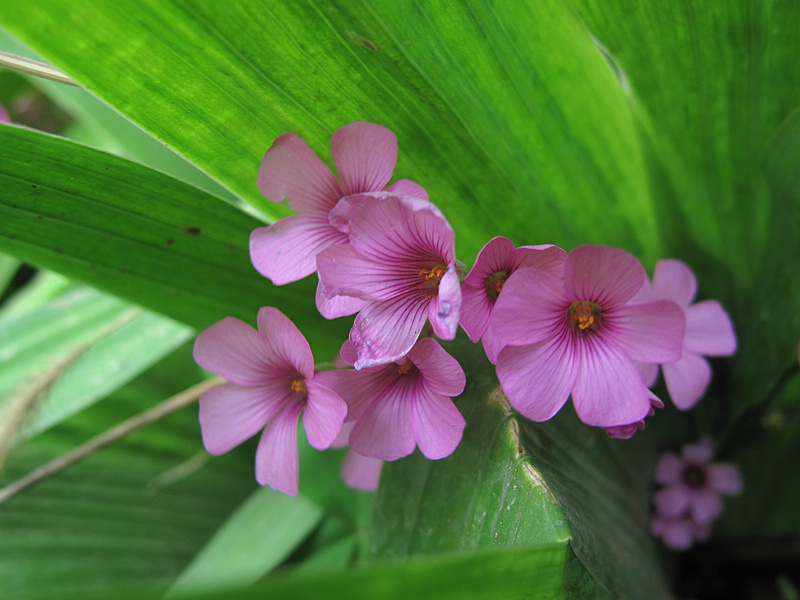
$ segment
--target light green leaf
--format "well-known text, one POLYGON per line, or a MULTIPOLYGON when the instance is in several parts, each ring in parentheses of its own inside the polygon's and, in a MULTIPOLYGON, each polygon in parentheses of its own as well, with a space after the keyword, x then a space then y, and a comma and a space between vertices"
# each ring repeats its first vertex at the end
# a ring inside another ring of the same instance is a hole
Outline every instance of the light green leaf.
POLYGON ((301 496, 293 497, 266 487, 253 493, 219 529, 170 588, 167 597, 178 597, 201 591, 206 592, 228 588, 244 587, 256 581, 286 559, 289 555, 318 524, 323 514, 322 509, 301 496))

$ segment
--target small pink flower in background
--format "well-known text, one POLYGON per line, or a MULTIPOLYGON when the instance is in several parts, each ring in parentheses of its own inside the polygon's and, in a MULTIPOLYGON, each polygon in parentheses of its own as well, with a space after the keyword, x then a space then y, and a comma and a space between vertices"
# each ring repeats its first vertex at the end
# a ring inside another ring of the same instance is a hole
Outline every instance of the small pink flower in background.
POLYGON ((358 355, 355 365, 357 369, 393 362, 406 355, 419 337, 427 319, 431 322, 434 333, 444 339, 454 339, 458 325, 462 300, 459 278, 456 268, 453 230, 441 213, 433 204, 404 196, 389 195, 380 199, 367 195, 350 198, 350 202, 358 201, 360 205, 349 220, 349 244, 330 247, 316 256, 320 285, 330 297, 347 296, 364 302, 350 333, 350 340, 358 355))
POLYGON ((199 400, 201 429, 205 447, 212 454, 223 454, 264 429, 256 452, 256 478, 258 482, 291 495, 296 495, 298 490, 299 460, 297 441, 297 423, 302 412, 304 428, 310 444, 319 450, 329 447, 339 432, 347 412, 346 403, 325 383, 326 373, 315 374, 312 352, 304 337, 291 321, 277 309, 265 306, 258 312, 258 331, 238 319, 228 317, 206 329, 196 339, 193 355, 199 366, 230 380, 203 393, 199 400))
MULTIPOLYGON (((696 277, 685 263, 674 259, 667 259, 657 262, 652 283, 646 281, 632 302, 668 299, 673 301, 685 312, 686 328, 681 357, 675 362, 660 364, 667 388, 675 406, 681 410, 687 410, 694 406, 706 391, 711 378, 711 368, 704 356, 725 356, 733 354, 737 347, 737 341, 730 318, 718 301, 710 300, 692 304, 697 288, 696 277)), ((652 386, 657 378, 658 365, 649 365, 642 368, 645 385, 652 386)))
MULTIPOLYGON (((349 446, 361 456, 387 460, 395 460, 411 454, 417 446, 428 459, 442 459, 454 451, 461 439, 466 422, 451 399, 463 392, 466 380, 465 375, 459 364, 433 338, 423 338, 416 343, 406 357, 397 362, 357 370, 340 370, 327 372, 336 379, 330 384, 348 404, 348 421, 356 421, 348 439, 349 446)), ((354 349, 346 342, 341 355, 347 362, 355 359, 354 349)))
POLYGON ((644 268, 636 258, 622 250, 606 246, 584 245, 573 250, 566 258, 563 280, 542 269, 528 267, 519 269, 508 278, 497 300, 490 321, 499 342, 505 346, 498 356, 497 371, 504 392, 515 409, 534 421, 548 420, 558 412, 571 394, 577 414, 585 424, 603 427, 612 427, 636 423, 647 415, 651 407, 650 394, 633 362, 666 362, 680 358, 685 322, 682 310, 673 302, 664 300, 637 304, 628 304, 645 279, 644 268))
POLYGON ((494 305, 507 278, 518 269, 524 267, 537 267, 550 272, 559 278, 563 276, 563 269, 567 253, 554 245, 525 246, 516 249, 510 240, 498 236, 489 241, 480 251, 473 267, 465 279, 462 288, 463 299, 460 324, 473 343, 482 340, 487 357, 492 364, 496 364, 497 356, 502 348, 490 324, 490 319, 494 305))
POLYGON ((658 516, 667 519, 674 519, 689 516, 698 525, 708 525, 722 512, 721 495, 738 495, 743 489, 742 481, 736 465, 729 463, 711 463, 714 451, 713 443, 710 437, 706 436, 696 443, 684 446, 680 457, 670 452, 665 453, 660 457, 656 470, 656 481, 665 487, 655 494, 654 501, 658 516))
POLYGON ((709 537, 711 530, 710 524, 699 524, 694 521, 691 515, 687 514, 679 517, 671 518, 664 517, 660 515, 655 515, 651 522, 651 532, 655 535, 662 537, 666 545, 675 550, 687 550, 696 540, 701 541, 705 540, 709 537))
MULTIPOLYGON (((347 235, 329 223, 329 213, 343 197, 353 194, 383 190, 392 176, 398 153, 396 137, 391 130, 373 123, 355 122, 336 130, 331 141, 331 152, 341 182, 336 180, 330 170, 299 136, 290 132, 277 138, 264 157, 258 173, 259 190, 272 202, 286 202, 290 208, 300 214, 282 219, 270 226, 253 230, 250 239, 251 260, 258 271, 278 286, 304 278, 316 270, 315 256, 320 251, 332 245, 347 243, 347 235)), ((386 189, 427 197, 425 191, 415 183, 403 180, 391 185, 386 189)))

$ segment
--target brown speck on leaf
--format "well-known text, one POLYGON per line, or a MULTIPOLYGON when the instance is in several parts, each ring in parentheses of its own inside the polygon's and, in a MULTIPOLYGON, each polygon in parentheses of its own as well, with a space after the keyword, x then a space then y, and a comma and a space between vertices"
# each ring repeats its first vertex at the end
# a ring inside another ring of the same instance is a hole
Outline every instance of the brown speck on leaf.
POLYGON ((39 220, 42 220, 44 217, 41 215, 37 215, 37 217, 35 217, 39 220))
POLYGON ((201 233, 201 228, 197 227, 188 227, 184 229, 184 231, 187 235, 194 236, 199 236, 201 233))
POLYGON ((63 250, 59 248, 54 248, 54 252, 57 254, 62 254, 63 252, 63 250))
POLYGON ((121 267, 117 269, 120 274, 125 274, 129 272, 129 270, 128 269, 124 267, 121 267))
POLYGON ((172 238, 170 238, 166 240, 166 244, 169 245, 173 244, 176 241, 172 238))
POLYGON ((347 35, 349 36, 351 40, 372 50, 377 50, 376 45, 368 39, 355 32, 351 31, 346 31, 347 35))
POLYGON ((35 189, 38 189, 38 187, 34 184, 33 183, 31 187, 35 189))

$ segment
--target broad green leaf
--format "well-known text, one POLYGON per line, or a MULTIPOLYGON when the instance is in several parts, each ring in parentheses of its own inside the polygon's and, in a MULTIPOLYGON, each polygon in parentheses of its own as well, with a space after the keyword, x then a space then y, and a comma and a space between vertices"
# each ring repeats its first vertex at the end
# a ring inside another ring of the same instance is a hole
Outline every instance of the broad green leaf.
POLYGON ((5 254, 0 253, 0 298, 5 293, 14 276, 17 272, 20 266, 20 261, 13 257, 5 254))
POLYGON ((167 597, 185 596, 193 592, 248 586, 282 562, 318 524, 322 516, 322 508, 300 496, 293 497, 266 487, 253 493, 218 530, 171 587, 167 597))
POLYGON ((64 273, 200 329, 230 314, 253 324, 258 308, 267 304, 280 307, 289 317, 302 322, 301 328, 322 358, 334 354, 345 335, 343 324, 330 325, 319 316, 314 306, 314 283, 311 279, 284 287, 274 287, 251 266, 247 247, 250 231, 262 224, 207 193, 138 164, 57 138, 15 127, 1 127, 0 132, 0 249, 30 262, 64 273))
POLYGON ((652 484, 653 452, 645 439, 610 440, 602 430, 581 424, 568 406, 551 421, 535 424, 517 415, 510 407, 479 347, 458 343, 450 347, 469 374, 467 390, 455 402, 468 421, 462 442, 450 457, 432 462, 418 454, 385 466, 377 496, 370 547, 373 558, 398 558, 441 553, 450 550, 510 546, 520 547, 569 542, 595 592, 621 598, 667 598, 667 588, 649 531, 649 497, 652 484))
POLYGON ((398 136, 401 154, 396 176, 414 179, 425 186, 456 228, 459 251, 470 259, 488 239, 501 233, 521 243, 556 242, 566 246, 588 241, 612 242, 654 258, 661 247, 634 119, 623 90, 584 27, 566 3, 550 0, 535 4, 434 1, 423 5, 387 0, 376 2, 242 2, 230 4, 158 0, 108 3, 99 8, 76 1, 48 0, 0 11, 1 24, 108 103, 273 218, 287 213, 278 206, 265 201, 257 190, 255 175, 261 158, 274 138, 287 131, 299 132, 327 161, 330 136, 336 128, 354 120, 372 120, 392 128, 398 136))
POLYGON ((0 344, 3 360, 0 367, 0 408, 7 417, 10 408, 26 402, 28 416, 19 423, 19 440, 42 432, 109 394, 154 364, 189 338, 193 332, 187 327, 83 286, 57 298, 39 309, 33 310, 20 317, 0 317, 0 344))
MULTIPOLYGON (((251 454, 236 452, 211 460, 202 446, 196 407, 190 407, 131 435, 116 444, 98 452, 81 463, 0 506, 0 579, 4 595, 22 600, 117 593, 123 590, 155 590, 160 596, 226 518, 256 488, 251 454)), ((108 398, 15 449, 0 479, 0 485, 6 485, 92 436, 197 382, 198 370, 194 367, 189 346, 184 348, 108 398)))

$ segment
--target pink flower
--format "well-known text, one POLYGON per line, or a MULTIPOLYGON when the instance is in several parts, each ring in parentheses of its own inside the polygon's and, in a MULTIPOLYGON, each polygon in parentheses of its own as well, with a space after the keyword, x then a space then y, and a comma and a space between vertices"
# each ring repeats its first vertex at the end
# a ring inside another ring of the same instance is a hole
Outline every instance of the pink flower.
POLYGON ((736 495, 742 492, 743 486, 738 470, 733 463, 711 463, 714 450, 711 437, 705 436, 697 443, 684 446, 680 458, 673 453, 667 452, 660 457, 656 470, 656 481, 666 487, 655 494, 654 499, 658 516, 667 519, 673 519, 689 516, 698 525, 709 525, 722 511, 721 494, 736 495))
POLYGON ((701 541, 707 539, 711 533, 711 528, 709 524, 699 524, 694 521, 691 516, 687 514, 679 517, 669 518, 659 515, 655 515, 651 522, 651 529, 652 533, 663 538, 665 544, 669 547, 676 550, 686 550, 697 540, 701 541))
POLYGON ((685 323, 682 311, 672 301, 658 301, 633 305, 628 303, 645 279, 644 269, 636 258, 622 250, 606 246, 584 245, 573 250, 567 257, 563 280, 540 268, 520 268, 508 278, 496 303, 490 322, 500 343, 508 346, 500 352, 497 363, 497 373, 504 391, 513 407, 523 415, 535 421, 549 420, 563 405, 571 393, 578 417, 589 425, 608 427, 631 424, 643 419, 650 409, 650 396, 633 362, 667 362, 679 358, 685 323))
MULTIPOLYGON (((604 428, 608 436, 615 439, 629 439, 638 431, 645 430, 645 420, 642 419, 638 421, 630 424, 604 428)), ((655 415, 655 408, 664 408, 664 403, 658 397, 648 390, 651 404, 650 410, 646 416, 650 417, 655 415)))
MULTIPOLYGON (((348 440, 351 448, 361 456, 387 460, 394 460, 411 454, 416 446, 428 459, 439 459, 450 455, 460 442, 466 422, 450 398, 461 395, 465 386, 465 375, 459 364, 433 338, 423 338, 418 341, 405 358, 393 363, 356 370, 328 372, 337 379, 331 384, 348 404, 348 421, 356 421, 348 440)), ((354 352, 346 343, 342 355, 346 361, 355 359, 354 352)))
MULTIPOLYGON (((384 460, 364 456, 350 449, 342 465, 341 472, 342 478, 349 487, 365 491, 375 491, 378 486, 384 460)), ((344 424, 332 447, 339 448, 347 446, 350 434, 355 423, 351 421, 344 424)))
POLYGON ((559 278, 563 276, 563 269, 567 253, 554 245, 525 246, 515 249, 511 241, 503 237, 495 237, 484 246, 479 253, 472 269, 465 279, 462 288, 463 299, 460 324, 474 344, 481 338, 487 356, 492 364, 496 364, 497 356, 502 348, 490 324, 490 319, 494 305, 507 278, 520 267, 537 267, 550 272, 559 278))
POLYGON ((350 340, 358 355, 355 365, 357 369, 388 363, 399 359, 410 351, 429 318, 435 334, 444 339, 454 339, 459 321, 461 301, 459 277, 456 269, 453 230, 441 213, 433 204, 410 197, 387 194, 380 199, 367 195, 358 196, 359 208, 353 211, 349 223, 349 244, 330 247, 318 255, 317 264, 321 286, 329 296, 348 296, 365 301, 350 332, 350 340))
MULTIPOLYGON (((676 361, 661 364, 666 385, 674 404, 681 410, 688 410, 703 396, 711 378, 711 368, 704 356, 726 356, 736 352, 737 342, 730 318, 719 302, 712 300, 691 304, 697 289, 696 278, 687 265, 675 259, 668 259, 657 262, 652 284, 646 281, 632 302, 666 299, 674 302, 685 312, 686 328, 681 357, 676 361)), ((656 382, 658 365, 653 364, 643 369, 645 384, 649 386, 656 382)))
MULTIPOLYGON (((331 245, 347 244, 347 234, 340 231, 329 222, 329 213, 343 197, 352 194, 382 190, 391 178, 397 159, 397 141, 392 131, 377 124, 358 121, 345 126, 335 132, 331 141, 331 151, 341 183, 337 182, 330 170, 299 136, 293 133, 287 133, 277 138, 264 156, 258 174, 259 189, 269 199, 275 202, 283 202, 300 214, 282 219, 270 226, 253 230, 250 239, 251 260, 258 271, 278 286, 304 278, 316 270, 315 255, 331 245)), ((401 193, 409 193, 427 198, 425 191, 413 182, 402 180, 386 188, 401 193)))
POLYGON ((275 308, 265 307, 258 312, 258 331, 237 319, 229 317, 211 326, 199 335, 194 345, 194 358, 200 366, 231 381, 210 389, 200 396, 200 421, 204 445, 211 454, 223 454, 264 428, 256 453, 256 478, 258 482, 291 495, 296 495, 298 490, 299 461, 297 441, 297 425, 301 412, 309 443, 317 449, 328 448, 338 434, 347 412, 346 404, 326 383, 326 373, 315 374, 311 349, 303 336, 290 320, 275 308))

